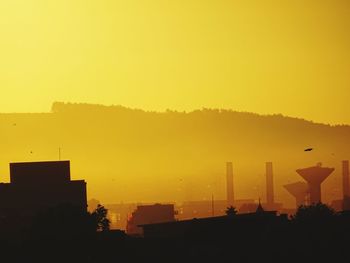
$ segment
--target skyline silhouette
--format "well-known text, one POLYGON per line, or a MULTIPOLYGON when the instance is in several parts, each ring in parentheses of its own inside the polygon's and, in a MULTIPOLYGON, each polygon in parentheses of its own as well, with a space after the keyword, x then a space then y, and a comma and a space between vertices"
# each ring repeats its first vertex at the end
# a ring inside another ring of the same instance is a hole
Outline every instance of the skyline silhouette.
POLYGON ((0 3, 0 262, 11 263, 33 262, 37 263, 190 262, 290 262, 297 263, 326 262, 349 263, 350 225, 350 73, 350 1, 342 0, 179 0, 175 1, 153 0, 11 0, 0 3))
MULTIPOLYGON (((11 164, 11 183, 20 190, 12 198, 25 202, 37 193, 29 192, 39 190, 31 187, 41 182, 41 187, 49 186, 56 197, 51 200, 52 193, 48 191, 40 192, 41 198, 31 203, 31 207, 26 207, 26 212, 10 210, 17 207, 15 203, 0 207, 0 250, 2 258, 8 262, 22 262, 26 260, 38 262, 89 262, 101 262, 101 260, 114 260, 117 252, 118 261, 137 262, 141 259, 156 261, 172 256, 167 262, 194 262, 208 260, 233 260, 229 252, 234 252, 236 260, 252 261, 269 259, 269 262, 280 262, 280 257, 290 256, 287 261, 333 260, 346 263, 350 256, 346 253, 350 230, 350 210, 343 210, 339 212, 320 202, 300 205, 290 218, 287 214, 264 209, 261 203, 252 212, 240 213, 232 206, 226 208, 225 215, 183 220, 175 219, 174 205, 139 205, 128 220, 127 232, 120 230, 111 230, 107 209, 98 203, 93 212, 87 212, 87 207, 80 201, 86 198, 86 191, 76 206, 75 194, 82 193, 80 189, 74 187, 71 194, 66 196, 66 190, 61 186, 74 182, 69 180, 69 163, 65 161, 55 162, 16 163, 11 164), (19 193, 26 189, 27 197, 19 193), (253 249, 257 253, 248 253, 253 249)), ((319 165, 303 170, 315 172, 322 177, 324 172, 319 165)), ((272 172, 270 161, 266 165, 268 178, 272 172)), ((0 192, 1 196, 8 191, 1 187, 0 192)), ((346 170, 344 176, 348 177, 350 172, 346 170)), ((229 168, 228 174, 232 174, 229 168)))
MULTIPOLYGON (((87 203, 86 183, 82 180, 70 181, 70 161, 41 161, 39 162, 30 162, 10 163, 10 183, 0 183, 0 216, 7 216, 11 214, 26 215, 33 215, 41 209, 50 207, 68 202, 86 210, 92 211, 100 206, 100 201, 92 199, 87 203)), ((240 199, 234 198, 233 192, 235 188, 239 190, 239 185, 235 187, 235 178, 232 167, 232 162, 226 162, 226 200, 215 200, 212 194, 212 200, 203 202, 186 200, 181 203, 175 201, 165 207, 172 207, 174 216, 176 213, 179 219, 189 219, 196 217, 220 216, 226 213, 228 207, 235 207, 239 213, 248 213, 252 211, 245 208, 251 206, 253 210, 257 209, 277 212, 292 215, 299 206, 322 203, 321 184, 334 170, 334 168, 324 167, 319 162, 314 166, 295 170, 307 183, 298 182, 282 186, 296 199, 296 206, 290 208, 283 202, 275 202, 274 187, 275 189, 273 166, 272 162, 266 162, 266 190, 265 203, 261 204, 261 196, 259 196, 259 204, 254 198, 248 199, 240 199), (174 205, 181 211, 175 212, 174 205)), ((132 211, 132 207, 142 208, 153 207, 143 202, 135 203, 126 203, 126 210, 117 204, 106 204, 107 207, 111 207, 111 214, 109 218, 113 226, 119 229, 128 229, 133 217, 128 216, 136 214, 132 211)), ((341 199, 333 199, 328 205, 338 212, 348 209, 349 168, 347 160, 342 160, 342 185, 340 186, 343 190, 341 199)), ((138 216, 132 228, 134 229, 141 224, 150 223, 147 218, 143 221, 142 217, 151 218, 149 213, 153 213, 151 209, 148 214, 138 216)), ((156 203, 155 208, 160 208, 160 204, 156 203)), ((169 217, 169 211, 165 217, 169 217)), ((154 223, 158 221, 150 221, 154 223)))
POLYGON ((336 168, 334 174, 324 183, 325 193, 324 200, 328 203, 335 199, 341 199, 341 172, 340 161, 348 159, 350 146, 347 139, 350 135, 350 126, 336 126, 314 123, 304 120, 277 115, 263 116, 256 114, 214 109, 204 109, 188 113, 171 111, 161 113, 130 109, 119 106, 108 107, 99 105, 54 103, 52 113, 20 114, 1 114, 0 126, 2 134, 0 141, 4 152, 0 156, 0 174, 6 178, 8 171, 6 163, 17 161, 30 161, 71 159, 74 174, 87 179, 91 183, 88 187, 89 199, 96 198, 106 204, 125 202, 178 202, 196 200, 211 200, 212 195, 218 200, 225 200, 225 162, 232 161, 237 187, 235 194, 239 199, 257 199, 265 194, 264 163, 270 160, 275 164, 275 193, 277 202, 282 202, 291 207, 295 205, 295 201, 282 186, 297 180, 296 168, 305 167, 321 162, 328 166, 336 168), (303 152, 310 145, 316 148, 310 152, 303 152))

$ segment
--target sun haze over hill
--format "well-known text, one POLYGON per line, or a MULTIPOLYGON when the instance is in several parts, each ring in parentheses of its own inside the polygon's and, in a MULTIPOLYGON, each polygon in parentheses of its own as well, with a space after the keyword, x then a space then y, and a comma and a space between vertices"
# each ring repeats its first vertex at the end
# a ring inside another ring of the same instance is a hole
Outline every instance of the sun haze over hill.
POLYGON ((185 113, 173 111, 159 112, 151 112, 117 106, 108 107, 100 105, 53 103, 52 113, 18 114, 0 114, 1 147, 0 160, 1 182, 8 179, 8 162, 17 161, 57 160, 60 147, 62 159, 70 159, 72 163, 72 176, 76 178, 85 178, 88 183, 88 195, 107 203, 125 201, 174 201, 210 199, 213 193, 217 199, 225 199, 225 161, 234 161, 235 189, 237 198, 263 198, 265 189, 264 166, 266 161, 273 161, 275 173, 276 199, 292 206, 293 200, 282 187, 283 184, 301 180, 294 170, 301 167, 313 165, 320 161, 329 166, 335 167, 336 171, 324 184, 325 201, 341 197, 341 177, 340 161, 350 156, 350 127, 325 125, 279 115, 262 116, 257 114, 215 109, 203 109, 185 113), (305 147, 314 147, 314 152, 304 152, 305 147))
POLYGON ((248 0, 179 0, 175 1, 153 0, 51 0, 12 1, 0 1, 0 88, 0 112, 46 112, 53 100, 97 103, 109 105, 115 103, 148 110, 162 111, 167 108, 189 111, 203 107, 214 108, 230 108, 263 114, 279 113, 324 123, 341 124, 350 124, 350 111, 348 106, 350 75, 350 2, 343 0, 248 0))

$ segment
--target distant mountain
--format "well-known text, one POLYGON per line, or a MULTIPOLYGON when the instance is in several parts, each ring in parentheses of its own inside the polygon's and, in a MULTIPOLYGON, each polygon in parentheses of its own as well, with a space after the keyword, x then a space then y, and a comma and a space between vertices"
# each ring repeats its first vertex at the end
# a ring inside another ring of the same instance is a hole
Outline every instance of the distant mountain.
POLYGON ((135 201, 165 201, 209 199, 213 193, 216 199, 225 199, 225 161, 232 161, 234 166, 235 194, 237 198, 265 198, 265 161, 272 161, 274 165, 276 199, 286 202, 289 206, 293 205, 293 199, 281 186, 302 179, 294 172, 298 168, 314 165, 318 162, 337 168, 335 173, 325 181, 323 189, 325 202, 341 197, 341 160, 350 158, 350 126, 332 126, 279 115, 264 116, 251 113, 214 109, 203 109, 186 113, 177 111, 151 112, 119 106, 108 106, 85 104, 74 104, 57 102, 53 104, 51 113, 11 114, 0 114, 0 172, 2 181, 8 180, 8 163, 12 161, 52 160, 58 158, 58 148, 62 149, 62 158, 72 160, 72 178, 83 178, 87 180, 90 197, 95 197, 104 202, 135 201), (313 148, 313 151, 305 152, 305 148, 313 148))

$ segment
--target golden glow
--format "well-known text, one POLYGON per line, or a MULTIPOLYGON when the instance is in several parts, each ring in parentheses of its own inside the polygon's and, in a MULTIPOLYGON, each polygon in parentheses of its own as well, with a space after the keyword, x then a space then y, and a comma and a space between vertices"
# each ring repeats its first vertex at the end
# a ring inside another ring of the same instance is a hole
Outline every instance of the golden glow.
POLYGON ((0 90, 0 112, 26 112, 49 111, 52 101, 88 102, 106 104, 118 104, 145 109, 162 110, 169 108, 183 110, 206 107, 232 108, 238 110, 262 113, 280 113, 330 123, 350 123, 348 100, 350 77, 350 3, 344 0, 276 1, 181 0, 177 1, 151 0, 59 0, 55 1, 39 0, 12 0, 0 2, 0 90))

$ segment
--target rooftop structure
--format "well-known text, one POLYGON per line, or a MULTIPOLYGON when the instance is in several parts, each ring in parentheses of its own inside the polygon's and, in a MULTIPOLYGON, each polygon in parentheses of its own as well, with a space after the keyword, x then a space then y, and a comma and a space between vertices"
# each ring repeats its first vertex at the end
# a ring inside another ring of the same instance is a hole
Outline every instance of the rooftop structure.
POLYGON ((196 218, 189 220, 187 220, 150 224, 139 225, 143 230, 143 234, 145 238, 188 238, 196 236, 198 238, 212 238, 217 237, 221 239, 225 239, 225 237, 245 238, 255 236, 256 234, 269 228, 277 227, 289 221, 286 215, 279 215, 274 211, 265 211, 260 207, 256 212, 243 214, 239 214, 232 216, 220 216, 205 218, 196 218))
POLYGON ((142 235, 142 228, 139 227, 139 225, 148 224, 160 223, 165 222, 170 222, 175 221, 175 212, 173 204, 156 204, 152 205, 143 205, 137 206, 137 209, 133 212, 131 216, 127 222, 127 234, 132 235, 142 235))

